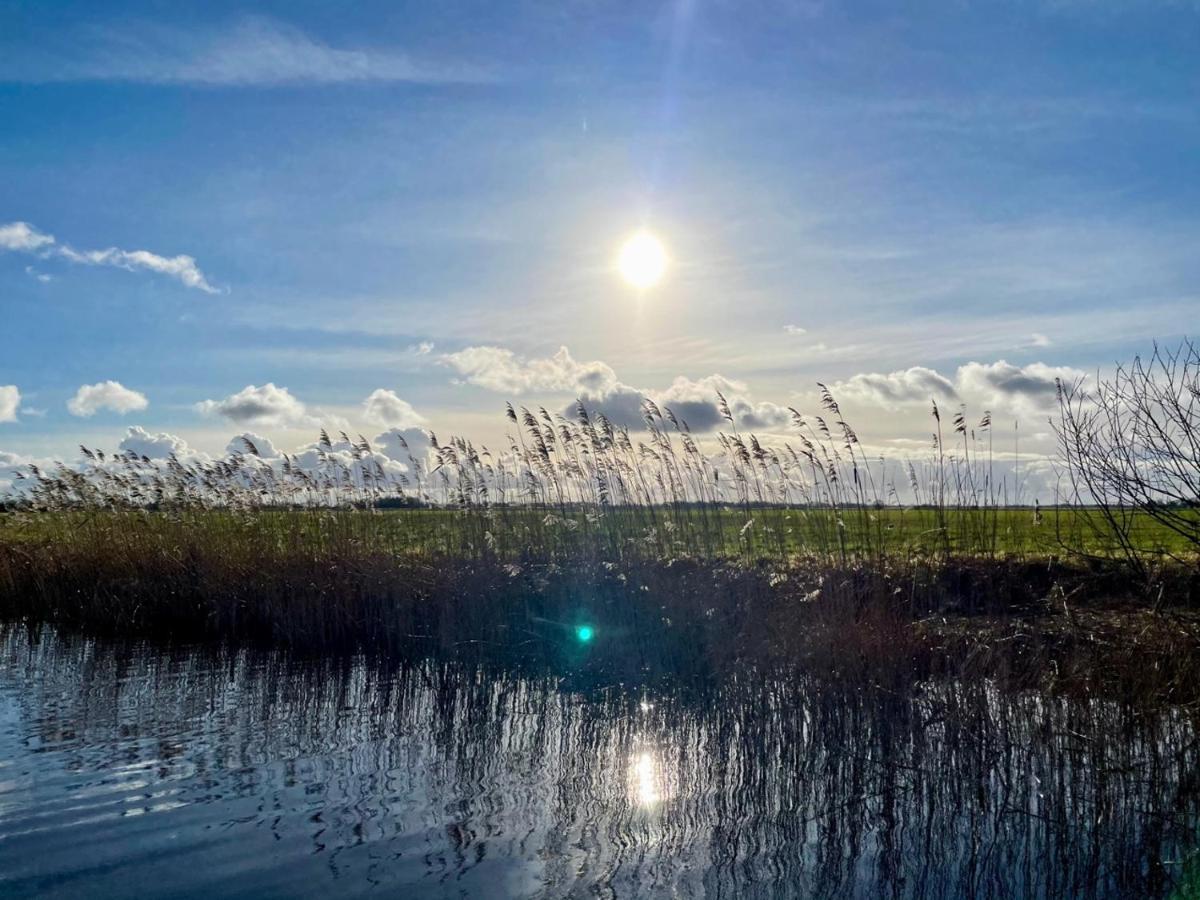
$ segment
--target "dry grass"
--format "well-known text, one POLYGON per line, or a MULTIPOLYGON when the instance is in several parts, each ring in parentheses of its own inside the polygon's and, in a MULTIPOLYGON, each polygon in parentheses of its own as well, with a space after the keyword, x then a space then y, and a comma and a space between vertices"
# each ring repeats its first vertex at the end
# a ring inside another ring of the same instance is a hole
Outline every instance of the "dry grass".
POLYGON ((972 429, 960 410, 947 440, 936 406, 934 452, 922 467, 869 460, 833 397, 824 392, 825 417, 795 417, 796 441, 772 448, 739 431, 731 413, 716 456, 702 453, 682 420, 648 403, 643 441, 580 408, 578 422, 508 408, 516 433, 500 455, 455 438, 398 472, 365 441, 320 435, 314 469, 287 457, 265 461, 251 444, 241 456, 205 464, 88 452, 84 470, 29 471, 17 508, 0 516, 0 617, 82 630, 178 640, 244 640, 318 651, 498 653, 571 666, 596 664, 627 673, 706 673, 798 663, 832 677, 909 680, 946 672, 1073 686, 1088 680, 1126 694, 1178 700, 1197 692, 1195 637, 1190 618, 1167 619, 1168 611, 1196 605, 1200 570, 1150 518, 1135 519, 1122 536, 1139 541, 1139 567, 1110 550, 1086 507, 1038 512, 1005 506, 1014 491, 993 473, 990 415, 972 429), (1074 609, 1117 602, 1137 609, 1092 620, 1074 609), (598 629, 593 647, 580 648, 571 633, 582 622, 598 629))

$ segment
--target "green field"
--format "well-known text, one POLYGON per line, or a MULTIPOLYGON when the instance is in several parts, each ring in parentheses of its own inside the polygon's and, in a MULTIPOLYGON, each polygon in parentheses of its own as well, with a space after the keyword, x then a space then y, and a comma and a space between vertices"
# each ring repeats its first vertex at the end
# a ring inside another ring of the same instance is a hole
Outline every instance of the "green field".
MULTIPOLYGON (((199 541, 300 549, 314 553, 348 542, 361 551, 518 559, 527 556, 620 558, 630 556, 849 561, 884 558, 933 557, 1117 555, 1121 552, 1098 509, 1077 507, 1045 508, 1038 513, 1030 508, 916 508, 740 507, 671 506, 611 507, 605 510, 516 506, 460 509, 435 508, 391 510, 334 509, 278 510, 191 509, 182 511, 105 510, 8 513, 0 517, 0 541, 14 543, 50 541, 108 541, 114 549, 135 550, 137 543, 187 533, 188 543, 199 541)), ((1143 512, 1129 512, 1129 536, 1140 554, 1186 558, 1193 553, 1186 539, 1143 512)))

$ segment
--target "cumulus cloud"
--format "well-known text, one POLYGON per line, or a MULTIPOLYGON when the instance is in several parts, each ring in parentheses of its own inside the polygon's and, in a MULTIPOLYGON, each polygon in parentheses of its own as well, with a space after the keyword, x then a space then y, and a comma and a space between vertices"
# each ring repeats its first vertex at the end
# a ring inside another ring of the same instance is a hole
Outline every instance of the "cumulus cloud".
POLYGON ((118 446, 119 451, 130 452, 155 460, 167 459, 172 455, 182 458, 191 456, 195 453, 182 438, 168 433, 152 433, 140 426, 130 426, 118 446))
POLYGON ((0 225, 0 249, 31 252, 56 243, 54 237, 40 231, 28 223, 21 221, 17 221, 4 225, 0 225))
POLYGON ((419 428, 393 428, 375 436, 372 443, 376 450, 393 460, 406 461, 409 456, 418 461, 425 459, 431 447, 429 433, 419 428))
POLYGON ((739 428, 768 429, 786 426, 791 417, 787 409, 768 402, 754 402, 749 398, 747 385, 717 374, 696 380, 678 376, 669 387, 654 397, 659 406, 667 406, 680 418, 685 420, 692 429, 699 431, 711 430, 721 425, 723 418, 718 406, 718 392, 725 397, 736 424, 739 428))
POLYGON ((251 453, 250 444, 254 447, 259 457, 265 459, 276 459, 281 458, 282 454, 271 440, 256 433, 247 431, 232 438, 225 448, 226 455, 230 455, 251 453))
POLYGON ((21 396, 19 389, 14 385, 0 385, 0 423, 17 421, 17 414, 20 406, 21 396))
POLYGON ((807 334, 807 329, 793 324, 788 324, 784 326, 784 332, 791 335, 801 336, 807 334))
MULTIPOLYGON (((583 362, 576 360, 565 346, 549 357, 524 357, 497 346, 477 346, 441 356, 441 362, 453 368, 469 383, 514 396, 535 392, 567 393, 582 401, 590 413, 601 413, 616 425, 634 429, 643 427, 643 403, 650 399, 660 407, 668 407, 695 432, 714 431, 724 420, 718 405, 718 392, 725 395, 739 428, 768 429, 785 425, 791 417, 787 410, 774 404, 754 402, 747 395, 746 386, 717 374, 695 380, 680 376, 664 389, 645 389, 622 383, 610 365, 598 360, 583 362)), ((573 404, 563 410, 563 414, 573 418, 577 410, 573 404)))
POLYGON ((979 400, 986 404, 1009 404, 1031 409, 1044 409, 1054 405, 1057 398, 1057 381, 1071 382, 1084 376, 1082 371, 1068 367, 1052 367, 1039 362, 1019 367, 1000 360, 990 364, 973 362, 959 368, 957 376, 960 392, 963 396, 979 400))
POLYGON ((0 451, 0 498, 14 489, 15 476, 34 460, 11 452, 0 451))
MULTIPOLYGON (((125 250, 113 247, 99 250, 78 250, 66 244, 60 243, 52 236, 23 221, 0 225, 0 250, 33 253, 43 258, 57 257, 76 264, 115 267, 130 271, 148 271, 172 277, 188 287, 210 293, 219 293, 199 268, 194 257, 184 254, 167 257, 145 250, 125 250)), ((35 277, 43 281, 49 281, 51 276, 26 269, 35 277)))
POLYGON ((932 369, 919 366, 886 374, 874 373, 857 374, 845 381, 838 382, 830 386, 835 396, 841 399, 869 403, 891 409, 914 403, 927 403, 932 399, 947 401, 957 399, 958 394, 951 380, 932 369))
POLYGON ((363 402, 364 417, 370 423, 385 427, 396 427, 402 429, 418 428, 424 425, 425 421, 408 402, 399 397, 394 391, 381 388, 372 392, 363 402))
POLYGON ((206 415, 219 415, 238 424, 255 425, 270 427, 292 427, 315 424, 316 420, 309 415, 304 404, 285 387, 277 387, 273 382, 260 386, 248 385, 242 390, 221 400, 205 400, 195 406, 198 411, 206 415))
POLYGON ((313 39, 300 30, 263 18, 245 19, 232 28, 218 31, 182 30, 146 27, 114 33, 100 33, 89 46, 74 49, 68 58, 12 54, 0 67, 0 80, 34 83, 95 80, 163 84, 195 84, 207 86, 276 86, 298 84, 332 84, 357 82, 472 83, 491 80, 494 76, 479 66, 414 58, 406 53, 386 50, 338 48, 313 39))
POLYGON ((519 395, 536 391, 561 392, 592 395, 605 393, 617 385, 616 375, 611 367, 601 361, 577 362, 565 347, 561 347, 553 356, 540 358, 522 357, 505 348, 493 346, 477 346, 441 356, 441 362, 457 371, 466 382, 500 393, 519 395))
POLYGON ((143 410, 148 407, 147 398, 142 393, 125 387, 117 381, 109 380, 94 384, 81 386, 73 398, 67 402, 68 411, 73 415, 79 417, 89 417, 101 410, 105 409, 121 414, 143 410))
MULTIPOLYGON (((297 470, 328 475, 342 479, 343 484, 364 484, 382 474, 396 479, 403 474, 412 485, 410 455, 424 467, 428 466, 429 437, 419 430, 393 429, 375 438, 371 452, 365 453, 351 442, 336 440, 329 447, 312 443, 303 445, 288 455, 292 467, 297 470), (407 449, 399 442, 402 437, 408 443, 407 449)), ((166 465, 166 460, 173 455, 186 465, 212 463, 214 457, 190 447, 182 437, 168 433, 155 433, 138 426, 128 428, 117 449, 123 453, 133 453, 146 458, 160 472, 166 465)), ((242 474, 234 474, 234 479, 248 485, 252 471, 269 469, 278 474, 284 470, 284 455, 269 439, 248 430, 229 441, 222 459, 231 461, 236 457, 242 474), (254 444, 257 454, 251 453, 245 442, 248 438, 254 444)), ((76 472, 120 466, 114 459, 98 461, 93 457, 71 460, 41 459, 0 451, 0 497, 11 492, 21 493, 21 483, 15 477, 32 463, 47 470, 59 463, 76 472)))
POLYGON ((1003 408, 1029 413, 1044 411, 1056 402, 1057 380, 1072 381, 1084 376, 1082 371, 1068 367, 1054 367, 1039 362, 1020 367, 999 359, 992 363, 971 362, 958 368, 952 379, 930 368, 916 367, 888 374, 862 373, 829 386, 838 400, 865 403, 891 409, 937 401, 961 401, 974 406, 1003 408))
MULTIPOLYGON (((755 402, 748 396, 746 385, 717 374, 694 380, 679 376, 664 390, 645 390, 618 383, 608 390, 600 393, 583 393, 578 399, 591 414, 602 414, 616 425, 634 429, 644 427, 643 413, 645 401, 652 400, 662 411, 668 409, 693 432, 708 432, 728 426, 720 407, 718 394, 724 396, 738 429, 767 430, 786 427, 791 418, 787 409, 768 402, 755 402)), ((574 404, 563 411, 566 416, 574 417, 577 408, 574 404)))

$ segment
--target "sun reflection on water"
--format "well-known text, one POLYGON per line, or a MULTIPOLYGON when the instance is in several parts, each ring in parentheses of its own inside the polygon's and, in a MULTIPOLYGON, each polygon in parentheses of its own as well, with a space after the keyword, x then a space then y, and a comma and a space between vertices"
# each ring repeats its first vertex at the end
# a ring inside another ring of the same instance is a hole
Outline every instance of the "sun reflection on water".
POLYGON ((662 763, 653 751, 643 750, 634 753, 631 758, 629 776, 631 801, 642 808, 653 808, 665 799, 665 788, 662 763))

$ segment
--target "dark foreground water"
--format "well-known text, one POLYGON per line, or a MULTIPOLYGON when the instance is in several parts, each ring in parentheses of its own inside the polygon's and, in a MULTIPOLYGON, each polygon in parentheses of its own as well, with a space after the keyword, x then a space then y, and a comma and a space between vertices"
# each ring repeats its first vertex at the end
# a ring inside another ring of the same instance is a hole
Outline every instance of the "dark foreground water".
POLYGON ((1002 695, 985 688, 943 685, 906 696, 745 676, 720 688, 655 693, 431 664, 397 670, 363 662, 321 666, 244 653, 219 656, 115 648, 0 631, 0 895, 13 896, 507 896, 920 897, 1167 896, 1187 879, 1197 837, 1200 761, 1194 726, 1178 712, 1140 718, 1107 704, 1002 695))

